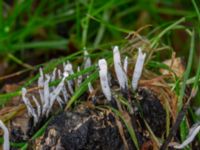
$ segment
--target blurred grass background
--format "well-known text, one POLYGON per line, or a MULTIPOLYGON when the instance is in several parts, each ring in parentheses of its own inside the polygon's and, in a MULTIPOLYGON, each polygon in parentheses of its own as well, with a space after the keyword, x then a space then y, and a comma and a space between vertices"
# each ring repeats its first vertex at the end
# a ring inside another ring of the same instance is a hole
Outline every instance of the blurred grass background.
MULTIPOLYGON (((191 0, 134 0, 103 0, 99 1, 91 0, 61 0, 57 1, 49 0, 0 0, 0 67, 0 77, 24 69, 33 69, 37 65, 48 61, 53 58, 57 58, 81 51, 85 48, 99 52, 106 52, 115 44, 119 45, 123 43, 125 38, 129 33, 141 29, 139 33, 143 36, 154 42, 154 48, 158 42, 163 46, 168 46, 171 50, 156 55, 157 60, 164 60, 170 57, 173 50, 177 53, 177 56, 183 57, 186 61, 189 54, 190 41, 190 37, 186 31, 195 29, 195 40, 199 41, 200 30, 199 26, 200 22, 200 16, 199 11, 200 1, 191 0), (168 30, 168 27, 174 23, 177 24, 168 30), (163 31, 163 35, 159 34, 163 31)), ((194 60, 194 64, 198 64, 200 52, 199 42, 195 42, 196 47, 194 60)), ((107 53, 100 53, 100 55, 93 55, 96 58, 107 56, 107 53)), ((197 65, 193 65, 193 74, 197 69, 197 65)), ((13 82, 8 80, 3 82, 13 82)))

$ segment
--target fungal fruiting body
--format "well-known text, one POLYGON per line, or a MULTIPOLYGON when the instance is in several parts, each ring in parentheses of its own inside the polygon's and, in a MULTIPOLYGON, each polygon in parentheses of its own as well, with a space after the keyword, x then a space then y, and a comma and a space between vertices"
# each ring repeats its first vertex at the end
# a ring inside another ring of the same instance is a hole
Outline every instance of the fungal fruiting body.
POLYGON ((123 68, 126 74, 127 74, 128 70, 128 57, 126 56, 124 60, 123 68))
POLYGON ((101 61, 100 59, 98 63, 99 67, 99 70, 100 68, 99 72, 101 87, 104 94, 108 101, 111 101, 111 91, 108 80, 108 72, 107 63, 105 59, 101 59, 101 61))
POLYGON ((183 149, 194 140, 195 136, 200 132, 200 123, 197 123, 195 124, 190 128, 189 133, 185 140, 185 142, 184 140, 182 144, 180 144, 173 146, 175 149, 183 149))
MULTIPOLYGON (((22 98, 27 108, 29 116, 33 117, 35 127, 40 118, 44 117, 48 117, 50 113, 55 102, 57 102, 61 107, 65 105, 74 93, 75 87, 80 87, 83 80, 84 76, 80 75, 76 80, 72 79, 68 80, 68 76, 73 75, 74 73, 72 64, 68 60, 67 63, 63 63, 63 72, 59 69, 55 68, 52 73, 48 74, 44 74, 42 68, 39 69, 40 75, 38 82, 40 100, 36 99, 36 97, 32 95, 32 100, 36 104, 32 106, 31 99, 27 97, 27 92, 25 88, 22 89, 22 98), (56 79, 61 79, 60 83, 56 86, 49 86, 49 83, 56 79)), ((113 55, 114 67, 118 82, 121 89, 124 90, 128 87, 128 79, 127 75, 128 67, 128 57, 125 57, 122 66, 121 58, 118 46, 113 47, 113 55)), ((98 61, 99 71, 100 83, 102 91, 104 95, 109 102, 112 100, 112 95, 111 90, 107 63, 105 59, 101 59, 98 61)), ((133 90, 137 90, 138 82, 141 76, 144 63, 146 54, 143 54, 141 49, 139 47, 138 55, 132 79, 132 86, 133 90)), ((88 53, 86 49, 84 51, 84 61, 83 65, 84 69, 85 69, 91 66, 91 60, 88 53)), ((88 85, 89 93, 91 94, 95 91, 92 85, 89 81, 88 85)), ((89 74, 86 74, 85 78, 89 78, 89 74)), ((77 72, 80 72, 80 67, 78 67, 77 72)), ((93 97, 94 99, 94 94, 93 97)))
POLYGON ((133 71, 132 83, 132 87, 134 91, 137 89, 139 80, 142 74, 143 67, 146 55, 146 53, 143 54, 141 48, 139 48, 138 51, 138 55, 137 60, 135 66, 134 73, 133 71))
MULTIPOLYGON (((114 66, 118 81, 121 88, 124 89, 128 86, 128 80, 125 72, 123 68, 122 69, 121 59, 118 46, 115 46, 113 50, 114 66)), ((124 66, 127 72, 127 63, 125 60, 125 64, 124 66)))
POLYGON ((0 127, 3 131, 4 133, 3 137, 4 141, 3 146, 3 150, 10 150, 9 136, 9 132, 7 128, 1 120, 0 121, 0 127))
MULTIPOLYGON (((33 117, 34 125, 35 127, 39 120, 39 118, 46 117, 44 116, 48 117, 53 105, 57 99, 57 101, 61 107, 67 100, 67 95, 68 95, 67 91, 64 86, 65 80, 68 76, 68 73, 66 72, 63 73, 63 76, 59 84, 55 87, 49 87, 49 84, 52 78, 56 79, 55 78, 55 73, 54 73, 51 75, 46 74, 45 77, 43 72, 41 68, 40 70, 40 76, 38 80, 38 86, 44 89, 40 89, 39 92, 40 99, 41 103, 39 103, 35 96, 32 96, 32 100, 33 100, 36 106, 36 111, 30 101, 31 99, 28 98, 26 94, 27 94, 27 92, 26 88, 22 88, 22 99, 28 111, 28 115, 32 117, 33 117), (58 96, 62 93, 63 95, 63 99, 62 99, 58 96)), ((58 71, 59 73, 59 70, 58 71)))

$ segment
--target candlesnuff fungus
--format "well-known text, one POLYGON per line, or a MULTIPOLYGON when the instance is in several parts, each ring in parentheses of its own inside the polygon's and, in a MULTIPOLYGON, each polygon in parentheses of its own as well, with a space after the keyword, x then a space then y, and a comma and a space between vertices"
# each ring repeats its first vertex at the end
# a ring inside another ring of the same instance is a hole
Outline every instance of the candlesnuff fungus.
MULTIPOLYGON (((68 76, 74 74, 73 67, 72 69, 72 64, 68 61, 66 65, 64 62, 63 67, 64 65, 64 71, 67 75, 68 76)), ((70 94, 74 95, 72 94, 74 94, 73 85, 73 81, 71 80, 67 80, 67 85, 69 89, 70 94)))
MULTIPOLYGON (((84 69, 89 68, 87 67, 91 67, 91 60, 87 51, 85 47, 84 49, 84 69)), ((94 89, 90 81, 88 84, 88 88, 90 93, 93 93, 94 89)), ((88 79, 88 74, 87 77, 88 79)))
MULTIPOLYGON (((68 76, 68 73, 66 72, 63 73, 63 76, 59 84, 55 87, 49 87, 49 82, 53 80, 50 80, 53 78, 55 81, 55 75, 56 73, 51 74, 53 75, 46 74, 44 78, 44 75, 42 69, 40 69, 40 75, 41 75, 38 80, 38 85, 39 87, 44 89, 40 89, 39 92, 41 104, 38 101, 35 97, 36 96, 32 96, 32 100, 33 100, 36 106, 37 114, 30 101, 26 96, 27 91, 26 88, 22 88, 22 99, 25 104, 28 111, 28 115, 32 117, 33 117, 34 125, 35 127, 39 120, 39 118, 46 116, 47 117, 48 117, 53 105, 56 99, 61 106, 67 101, 67 91, 64 86, 65 80, 68 76), (62 93, 64 98, 64 100, 62 100, 59 96, 60 93, 62 93)), ((59 73, 59 70, 58 71, 59 73)))
POLYGON ((104 94, 108 101, 111 101, 111 91, 108 80, 108 72, 107 63, 105 59, 100 59, 98 63, 100 69, 99 72, 101 87, 104 94))
MULTIPOLYGON (((40 76, 38 80, 38 83, 40 100, 38 101, 35 96, 32 96, 32 100, 34 101, 36 109, 34 109, 30 101, 26 96, 26 90, 24 87, 22 90, 22 98, 27 108, 29 116, 33 117, 34 122, 34 126, 36 125, 40 118, 44 117, 48 117, 51 110, 56 100, 61 107, 63 107, 73 95, 75 88, 80 87, 84 79, 89 77, 89 74, 86 74, 85 77, 81 75, 76 79, 65 80, 67 77, 74 74, 73 67, 71 63, 68 60, 67 63, 63 63, 63 68, 62 70, 55 68, 52 73, 44 74, 42 69, 40 67, 40 76), (50 86, 48 84, 56 79, 61 79, 60 83, 56 86, 50 86)), ((128 68, 128 57, 125 57, 124 61, 122 66, 118 45, 113 48, 113 55, 114 67, 118 82, 121 89, 128 88, 128 78, 127 74, 128 68)), ((111 88, 108 71, 107 63, 105 59, 102 59, 98 61, 100 81, 102 91, 108 101, 111 101, 112 97, 111 88)), ((137 90, 138 82, 141 76, 144 62, 146 54, 143 54, 139 47, 137 60, 136 62, 135 69, 133 74, 132 85, 133 90, 137 90)), ((86 50, 84 50, 84 61, 83 65, 84 69, 85 69, 91 66, 91 60, 86 50)), ((94 89, 91 83, 89 81, 88 86, 88 90, 90 94, 93 94, 94 89)), ((78 67, 76 72, 80 72, 80 67, 78 67)), ((94 99, 94 95, 93 96, 94 99)))
POLYGON ((137 89, 138 83, 140 78, 142 74, 143 67, 146 55, 146 53, 143 54, 141 48, 139 48, 138 51, 138 55, 137 60, 135 66, 134 73, 133 71, 132 83, 132 87, 134 91, 137 89))
POLYGON ((182 144, 180 144, 173 146, 175 149, 183 149, 194 140, 195 136, 200 132, 200 123, 196 123, 190 128, 189 133, 185 141, 184 140, 182 144))
MULTIPOLYGON (((81 83, 82 83, 83 77, 82 75, 79 75, 77 79, 77 87, 80 87, 81 83)), ((77 72, 80 72, 80 67, 78 65, 77 72)))
MULTIPOLYGON (((68 103, 67 102, 70 96, 68 92, 67 91, 66 86, 64 85, 61 91, 61 95, 63 96, 64 102, 64 103, 68 103)), ((60 74, 62 74, 60 69, 58 69, 58 79, 62 79, 62 75, 60 74)), ((59 102, 59 104, 60 104, 60 103, 59 102)))
POLYGON ((84 69, 85 69, 91 66, 91 60, 88 53, 86 49, 84 49, 84 69))
POLYGON ((124 60, 123 68, 126 74, 127 74, 128 68, 128 57, 126 56, 124 60))
MULTIPOLYGON (((120 88, 124 89, 128 87, 128 81, 127 76, 123 68, 122 67, 120 55, 118 46, 115 46, 113 49, 113 50, 114 66, 117 77, 120 87, 120 88)), ((127 62, 125 62, 125 68, 127 68, 126 65, 127 67, 127 62)))
POLYGON ((22 88, 22 99, 25 104, 28 111, 28 115, 33 117, 34 125, 34 127, 37 123, 39 119, 38 113, 37 115, 29 100, 26 96, 27 90, 24 88, 22 88))
POLYGON ((7 128, 1 120, 0 121, 0 128, 3 130, 4 134, 3 138, 4 140, 3 146, 3 150, 10 150, 9 136, 9 132, 7 128))
POLYGON ((59 97, 58 96, 63 88, 65 80, 68 75, 66 72, 64 72, 63 77, 61 81, 55 89, 51 92, 49 96, 51 97, 49 99, 50 103, 48 107, 48 111, 47 109, 46 115, 48 118, 49 112, 50 112, 55 100, 57 100, 55 99, 59 97))

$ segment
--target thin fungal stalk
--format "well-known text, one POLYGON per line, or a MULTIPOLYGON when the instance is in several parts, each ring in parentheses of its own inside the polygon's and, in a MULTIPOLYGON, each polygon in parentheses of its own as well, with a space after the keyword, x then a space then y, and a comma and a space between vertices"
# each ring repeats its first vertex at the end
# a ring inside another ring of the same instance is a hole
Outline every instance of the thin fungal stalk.
POLYGON ((85 69, 91 66, 91 60, 88 53, 86 49, 84 49, 84 69, 85 69))
POLYGON ((35 104, 36 104, 37 110, 37 116, 40 117, 41 115, 41 107, 35 96, 33 94, 32 98, 35 104))
POLYGON ((26 90, 25 88, 22 88, 22 99, 25 104, 28 111, 28 115, 33 117, 34 123, 34 127, 36 125, 39 119, 39 117, 36 113, 29 100, 26 96, 27 91, 26 90))
MULTIPOLYGON (((67 73, 67 76, 74 74, 73 67, 72 69, 72 64, 68 61, 66 65, 64 63, 63 67, 64 65, 64 71, 66 75, 67 73)), ((67 80, 67 84, 70 94, 73 95, 74 93, 73 87, 74 83, 73 85, 73 80, 67 80)))
POLYGON ((135 67, 133 74, 132 83, 132 87, 134 91, 137 89, 138 85, 138 83, 142 74, 143 67, 146 55, 146 53, 143 54, 141 48, 139 48, 138 51, 138 55, 135 67))
POLYGON ((185 141, 182 142, 184 143, 177 145, 175 145, 174 148, 177 149, 183 149, 193 141, 195 137, 200 131, 200 123, 195 123, 197 124, 194 124, 192 128, 191 128, 187 137, 185 141))
POLYGON ((118 46, 115 46, 113 50, 114 66, 118 81, 121 89, 122 89, 124 90, 127 86, 128 88, 128 80, 126 74, 123 69, 122 67, 121 60, 121 59, 118 46))
POLYGON ((2 129, 4 133, 3 137, 4 141, 3 146, 3 150, 10 150, 9 136, 9 132, 8 129, 0 119, 0 128, 2 129))
POLYGON ((44 74, 42 68, 39 69, 40 75, 40 76, 38 80, 39 94, 41 99, 42 105, 45 103, 44 100, 44 96, 43 89, 40 89, 44 87, 44 74))
POLYGON ((126 56, 124 60, 123 68, 125 73, 127 74, 128 70, 128 57, 126 56))
POLYGON ((49 86, 50 76, 48 75, 46 75, 46 81, 44 83, 44 101, 43 99, 44 103, 42 111, 42 115, 43 117, 48 109, 50 103, 49 100, 49 94, 50 96, 49 91, 49 86))
POLYGON ((108 81, 108 72, 107 63, 105 59, 100 59, 98 63, 100 70, 99 69, 100 81, 102 90, 105 96, 108 101, 111 101, 111 91, 108 81))
MULTIPOLYGON (((63 77, 61 81, 58 85, 54 90, 54 91, 50 93, 50 103, 48 109, 46 113, 46 116, 48 116, 51 109, 54 103, 54 102, 60 93, 64 85, 64 82, 67 76, 67 73, 65 73, 64 72, 63 77)), ((61 103, 60 101, 59 103, 61 103)))
MULTIPOLYGON (((84 49, 84 69, 85 69, 91 66, 91 60, 88 53, 86 49, 84 49)), ((94 89, 91 83, 89 81, 88 85, 88 88, 90 93, 93 93, 94 89)), ((87 77, 88 79, 88 74, 87 77)))
MULTIPOLYGON (((77 81, 77 87, 80 87, 81 84, 83 79, 82 75, 79 75, 77 81)), ((77 72, 80 72, 80 67, 78 65, 77 72)))
MULTIPOLYGON (((67 102, 69 98, 69 94, 68 93, 65 85, 64 85, 61 91, 62 95, 64 99, 65 103, 67 102)), ((61 72, 61 70, 58 70, 58 78, 61 79, 62 79, 61 72)))

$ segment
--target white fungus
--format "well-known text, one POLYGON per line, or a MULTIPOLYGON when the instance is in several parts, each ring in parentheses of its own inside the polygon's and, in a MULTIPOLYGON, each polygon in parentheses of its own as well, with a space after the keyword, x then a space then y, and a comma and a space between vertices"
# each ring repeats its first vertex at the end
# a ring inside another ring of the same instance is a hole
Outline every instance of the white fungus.
POLYGON ((138 55, 137 60, 135 66, 134 73, 133 71, 132 83, 132 87, 134 91, 137 89, 138 83, 140 78, 142 74, 143 67, 146 55, 146 53, 143 54, 141 48, 139 48, 138 51, 138 55))
MULTIPOLYGON (((83 79, 82 75, 79 75, 77 81, 77 85, 79 88, 81 84, 83 79)), ((77 72, 80 72, 80 67, 78 65, 77 72)))
POLYGON ((44 101, 43 99, 44 103, 42 111, 42 115, 44 115, 46 112, 48 108, 50 103, 49 100, 49 94, 50 96, 49 91, 49 86, 50 76, 49 75, 45 75, 46 79, 44 83, 44 91, 43 89, 44 93, 44 101))
POLYGON ((9 136, 9 133, 8 129, 0 119, 0 128, 3 130, 4 134, 3 136, 4 140, 3 146, 3 150, 10 150, 9 136))
POLYGON ((126 56, 124 60, 123 68, 126 74, 127 74, 128 68, 128 57, 126 56))
POLYGON ((44 100, 43 102, 44 98, 43 88, 44 86, 44 76, 42 68, 39 69, 40 75, 40 76, 38 80, 39 93, 41 100, 42 104, 44 104, 44 100), (42 88, 42 89, 41 90, 41 88, 42 88))
POLYGON ((47 117, 49 113, 57 97, 58 99, 58 103, 61 104, 62 102, 58 97, 58 96, 60 93, 64 85, 64 82, 67 76, 66 72, 65 74, 64 72, 63 77, 61 81, 54 90, 54 91, 51 92, 49 98, 50 100, 48 101, 50 101, 46 114, 47 117))
POLYGON ((192 126, 192 127, 189 131, 189 133, 185 141, 183 141, 183 143, 179 145, 175 145, 174 148, 177 149, 183 149, 184 148, 194 140, 195 136, 199 133, 200 129, 200 123, 197 123, 192 126))
POLYGON ((64 68, 64 72, 70 73, 68 74, 70 75, 74 74, 73 68, 71 63, 68 61, 66 65, 65 63, 63 64, 64 68))
POLYGON ((38 121, 38 117, 36 113, 29 100, 26 96, 25 96, 27 92, 26 89, 27 88, 22 88, 22 99, 25 104, 28 111, 28 115, 33 117, 34 125, 35 126, 38 121))
MULTIPOLYGON (((67 77, 70 75, 74 74, 73 67, 72 69, 72 64, 68 61, 66 65, 64 62, 63 67, 64 65, 64 71, 66 75, 67 73, 67 77)), ((73 95, 74 94, 73 85, 73 81, 71 80, 67 80, 67 84, 70 94, 73 95)))
POLYGON ((99 72, 100 78, 101 87, 104 94, 108 101, 111 101, 111 91, 108 81, 108 74, 107 63, 105 59, 100 59, 98 63, 100 70, 99 72))
POLYGON ((53 80, 54 82, 56 78, 56 74, 57 68, 55 68, 52 73, 51 78, 51 83, 53 80))
POLYGON ((40 117, 41 113, 41 107, 39 103, 33 94, 32 98, 35 104, 36 104, 37 110, 37 116, 40 117))
MULTIPOLYGON (((85 47, 84 50, 84 69, 85 69, 91 66, 91 60, 87 51, 85 47)), ((94 89, 91 83, 89 82, 88 84, 88 88, 90 93, 93 93, 94 89)), ((87 77, 88 79, 88 74, 87 77)))
POLYGON ((114 66, 118 81, 121 88, 124 89, 128 86, 128 80, 126 74, 123 69, 122 67, 120 55, 118 46, 115 46, 113 50, 114 66))
MULTIPOLYGON (((65 102, 67 102, 69 97, 67 90, 65 86, 66 85, 64 85, 61 91, 63 97, 65 102)), ((58 78, 61 79, 62 79, 61 72, 60 68, 58 71, 58 78)), ((59 101, 59 100, 58 99, 58 101, 59 101)))
POLYGON ((91 60, 88 53, 86 49, 84 49, 84 69, 85 69, 91 66, 91 60))

